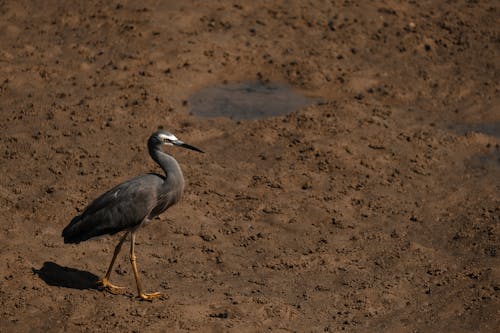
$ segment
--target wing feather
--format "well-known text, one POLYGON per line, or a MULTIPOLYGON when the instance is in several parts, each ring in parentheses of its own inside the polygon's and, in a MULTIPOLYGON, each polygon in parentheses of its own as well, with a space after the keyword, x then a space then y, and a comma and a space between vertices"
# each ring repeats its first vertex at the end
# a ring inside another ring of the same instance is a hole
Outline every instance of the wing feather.
POLYGON ((94 237, 106 234, 114 234, 118 232, 135 226, 141 223, 151 212, 157 204, 158 197, 158 191, 163 183, 163 179, 157 175, 149 174, 132 179, 113 188, 94 200, 84 211, 81 215, 75 217, 63 231, 62 235, 65 243, 78 243, 94 237))

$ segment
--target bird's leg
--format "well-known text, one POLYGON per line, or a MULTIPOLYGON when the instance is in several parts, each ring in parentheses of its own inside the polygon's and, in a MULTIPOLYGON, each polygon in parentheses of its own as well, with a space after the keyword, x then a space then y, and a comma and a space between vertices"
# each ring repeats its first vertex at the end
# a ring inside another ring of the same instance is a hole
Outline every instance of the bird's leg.
POLYGON ((154 298, 161 296, 161 293, 157 292, 153 293, 146 294, 148 293, 143 293, 141 284, 139 278, 136 262, 135 249, 135 231, 134 229, 131 233, 131 242, 130 255, 130 259, 134 274, 137 286, 138 294, 139 297, 143 300, 151 300, 154 298))
POLYGON ((126 289, 123 287, 117 286, 110 283, 109 280, 116 258, 120 252, 122 245, 124 242, 129 232, 127 231, 122 237, 119 242, 115 248, 113 257, 106 273, 104 277, 100 278, 97 282, 98 287, 102 289, 110 292, 114 294, 120 293, 123 289, 126 289))

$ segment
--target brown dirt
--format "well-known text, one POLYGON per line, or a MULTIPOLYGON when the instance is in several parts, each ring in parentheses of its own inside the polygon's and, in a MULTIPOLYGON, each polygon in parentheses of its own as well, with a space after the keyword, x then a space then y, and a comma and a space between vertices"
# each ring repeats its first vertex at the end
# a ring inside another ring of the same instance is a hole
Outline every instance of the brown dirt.
POLYGON ((195 331, 230 332, 335 332, 339 331, 372 332, 495 332, 500 324, 500 267, 498 258, 500 225, 499 72, 499 1, 402 1, 288 1, 290 2, 248 1, 242 5, 229 1, 129 2, 3 1, 0 5, 0 173, 0 227, 0 332, 120 331, 125 332, 195 331), (63 244, 59 232, 90 200, 110 187, 137 174, 158 170, 145 150, 145 139, 160 125, 207 152, 203 155, 187 151, 173 150, 184 171, 187 185, 184 200, 138 233, 138 261, 146 291, 162 291, 166 296, 153 302, 138 302, 126 250, 120 257, 111 281, 128 287, 126 295, 107 295, 93 288, 92 280, 105 271, 118 237, 106 237, 73 246, 63 244), (305 94, 325 101, 280 117, 238 122, 189 116, 188 97, 199 89, 213 84, 259 79, 286 83, 305 94))

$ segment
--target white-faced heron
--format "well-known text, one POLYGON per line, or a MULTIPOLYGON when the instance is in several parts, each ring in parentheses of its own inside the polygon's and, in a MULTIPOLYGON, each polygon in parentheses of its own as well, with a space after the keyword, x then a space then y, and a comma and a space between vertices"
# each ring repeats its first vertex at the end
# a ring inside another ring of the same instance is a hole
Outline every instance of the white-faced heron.
POLYGON ((150 156, 165 171, 165 176, 154 174, 146 174, 127 181, 113 188, 96 199, 87 207, 81 215, 74 217, 67 227, 63 230, 62 235, 65 243, 79 243, 97 236, 108 234, 112 235, 125 230, 125 234, 121 238, 115 249, 112 259, 106 274, 96 283, 103 289, 112 293, 117 293, 125 288, 112 285, 109 280, 115 260, 121 249, 123 243, 130 232, 131 238, 130 259, 136 281, 139 297, 145 301, 160 296, 160 293, 144 293, 139 279, 134 248, 135 244, 135 233, 140 226, 162 213, 180 200, 184 187, 184 178, 178 163, 174 158, 161 150, 161 145, 178 146, 201 152, 201 150, 185 143, 176 138, 173 134, 163 130, 159 130, 151 135, 147 143, 150 156))

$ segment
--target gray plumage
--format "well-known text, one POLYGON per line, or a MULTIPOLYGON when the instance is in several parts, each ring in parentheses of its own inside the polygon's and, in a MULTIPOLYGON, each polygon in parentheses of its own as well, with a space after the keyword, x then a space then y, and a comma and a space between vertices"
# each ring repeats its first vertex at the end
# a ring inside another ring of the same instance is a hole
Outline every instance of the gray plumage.
POLYGON ((116 186, 96 199, 86 208, 82 214, 74 217, 68 226, 63 230, 62 234, 65 243, 78 243, 100 235, 114 234, 127 229, 132 229, 145 221, 151 220, 179 201, 184 189, 184 178, 178 163, 174 158, 161 150, 161 145, 175 145, 202 152, 198 148, 185 144, 167 131, 159 130, 148 139, 148 149, 152 159, 165 171, 165 176, 154 174, 141 175, 116 186))
POLYGON ((172 134, 161 129, 149 137, 147 147, 152 158, 163 170, 166 175, 151 174, 143 175, 127 181, 115 187, 94 200, 84 211, 81 215, 74 217, 67 227, 63 230, 62 234, 65 243, 79 243, 97 236, 125 231, 116 247, 106 274, 96 282, 97 286, 112 293, 120 293, 125 288, 114 285, 109 281, 116 258, 120 252, 123 243, 130 233, 130 260, 136 282, 139 297, 143 300, 151 300, 161 295, 161 293, 144 293, 140 282, 135 253, 135 238, 137 227, 160 214, 180 200, 184 189, 184 180, 182 172, 176 160, 161 150, 162 145, 174 145, 202 152, 200 149, 182 142, 172 134))

